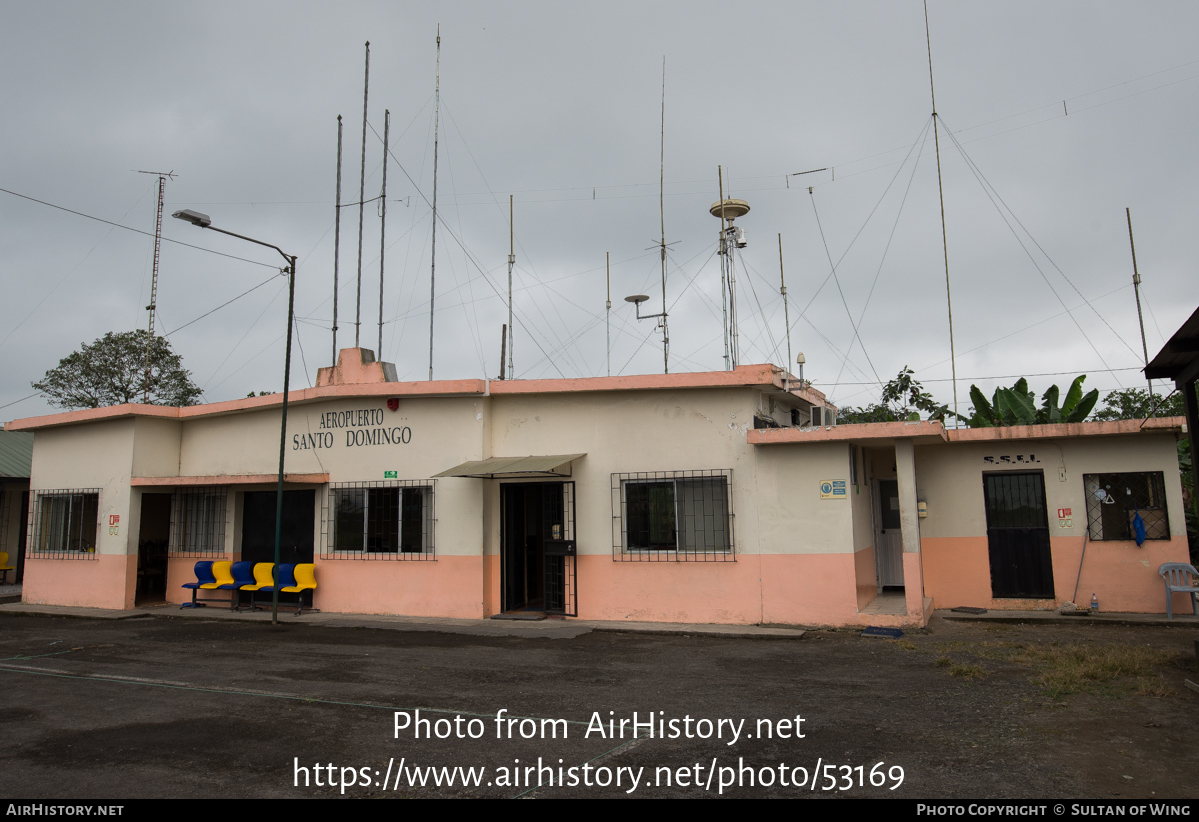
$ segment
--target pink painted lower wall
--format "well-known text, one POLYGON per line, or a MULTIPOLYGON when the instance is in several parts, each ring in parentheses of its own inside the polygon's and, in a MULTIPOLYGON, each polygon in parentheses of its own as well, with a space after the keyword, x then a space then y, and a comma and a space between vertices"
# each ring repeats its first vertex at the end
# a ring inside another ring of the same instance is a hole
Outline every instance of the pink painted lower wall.
POLYGON ((578 557, 579 616, 586 619, 702 623, 756 624, 760 623, 841 625, 858 623, 855 562, 854 554, 741 555, 735 562, 614 562, 609 555, 586 555, 578 557))
MULTIPOLYGON (((1084 537, 1055 537, 1050 539, 1055 593, 1054 600, 993 599, 991 595, 990 570, 987 537, 922 538, 925 595, 933 597, 936 608, 951 608, 965 605, 1001 610, 1050 609, 1072 598, 1078 579, 1078 602, 1084 606, 1090 603, 1092 592, 1098 596, 1101 611, 1155 613, 1165 613, 1165 588, 1157 569, 1164 562, 1189 562, 1186 537, 1175 537, 1170 540, 1147 541, 1139 549, 1134 541, 1088 541, 1080 578, 1079 569, 1084 537)), ((1172 606, 1176 612, 1190 613, 1190 604, 1183 595, 1175 595, 1172 606)))
POLYGON ((73 559, 67 560, 26 558, 24 568, 22 601, 29 604, 91 607, 110 609, 131 609, 135 604, 137 555, 96 554, 92 560, 73 559))
POLYGON ((484 589, 483 594, 484 616, 488 617, 499 612, 501 603, 500 560, 499 555, 483 555, 483 571, 484 589))
POLYGON ((854 559, 857 599, 857 606, 859 610, 865 607, 877 597, 877 576, 874 545, 872 545, 860 551, 855 552, 854 559))
POLYGON ((313 599, 314 607, 330 612, 471 618, 484 618, 484 556, 440 556, 431 561, 316 560, 315 576, 318 586, 313 599))

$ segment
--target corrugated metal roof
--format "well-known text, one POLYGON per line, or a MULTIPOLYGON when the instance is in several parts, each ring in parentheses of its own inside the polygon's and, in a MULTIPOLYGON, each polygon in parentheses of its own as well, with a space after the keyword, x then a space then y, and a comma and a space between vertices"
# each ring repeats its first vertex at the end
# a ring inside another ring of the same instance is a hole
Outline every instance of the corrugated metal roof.
POLYGON ((29 433, 0 431, 0 477, 21 478, 30 478, 34 434, 29 433))
POLYGON ((467 462, 437 474, 436 477, 465 477, 484 478, 507 477, 553 477, 570 476, 569 472, 563 473, 557 470, 568 465, 574 460, 585 456, 585 454, 571 454, 569 455, 555 455, 516 457, 495 457, 480 461, 467 462))

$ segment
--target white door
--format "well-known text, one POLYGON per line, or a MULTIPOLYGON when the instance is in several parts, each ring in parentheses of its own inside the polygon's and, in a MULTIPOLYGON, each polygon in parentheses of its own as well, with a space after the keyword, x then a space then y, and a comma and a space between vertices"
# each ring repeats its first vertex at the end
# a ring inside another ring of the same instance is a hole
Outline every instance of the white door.
POLYGON ((879 590, 886 586, 904 586, 903 559, 903 552, 897 479, 879 479, 877 483, 877 498, 879 507, 878 530, 876 537, 876 564, 879 590))

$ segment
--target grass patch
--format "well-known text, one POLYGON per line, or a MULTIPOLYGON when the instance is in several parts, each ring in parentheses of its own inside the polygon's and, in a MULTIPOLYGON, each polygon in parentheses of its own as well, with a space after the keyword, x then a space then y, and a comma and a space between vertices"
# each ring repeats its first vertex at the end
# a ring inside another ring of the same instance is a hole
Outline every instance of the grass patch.
POLYGON ((1176 695, 1176 691, 1166 683, 1165 678, 1160 676, 1154 677, 1139 677, 1136 692, 1140 695, 1156 698, 1164 698, 1176 695))
MULTIPOLYGON (((1052 644, 1012 649, 1010 661, 1039 669, 1040 674, 1034 681, 1054 697, 1087 690, 1094 686, 1120 678, 1133 677, 1147 681, 1160 680, 1155 668, 1174 660, 1176 653, 1143 646, 1074 644, 1052 644)), ((1140 686, 1151 689, 1159 687, 1151 684, 1140 686)))
POLYGON ((967 679, 978 679, 983 677, 985 673, 984 669, 980 666, 975 664, 954 664, 949 669, 949 674, 955 677, 967 679))
POLYGON ((914 651, 918 650, 918 646, 912 641, 904 639, 897 642, 898 647, 906 651, 914 651))
POLYGON ((947 667, 952 664, 952 660, 947 656, 941 656, 935 660, 934 664, 939 667, 947 667))

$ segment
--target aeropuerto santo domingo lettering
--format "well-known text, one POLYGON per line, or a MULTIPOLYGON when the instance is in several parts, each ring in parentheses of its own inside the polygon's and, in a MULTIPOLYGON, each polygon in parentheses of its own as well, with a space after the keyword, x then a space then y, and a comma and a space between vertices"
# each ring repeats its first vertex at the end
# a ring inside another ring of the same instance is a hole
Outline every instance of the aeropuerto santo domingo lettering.
POLYGON ((386 426, 383 409, 356 409, 343 411, 330 411, 319 416, 319 430, 315 432, 293 434, 293 451, 327 449, 333 448, 335 443, 340 440, 331 429, 342 429, 344 433, 344 446, 349 447, 409 444, 413 435, 409 426, 386 426))
MULTIPOLYGON (((771 719, 759 718, 748 731, 745 719, 720 718, 666 717, 664 710, 642 714, 634 711, 631 717, 617 718, 613 710, 605 720, 597 710, 586 724, 583 738, 620 739, 634 739, 640 737, 667 739, 692 738, 725 740, 731 746, 743 738, 803 739, 802 724, 806 720, 797 713, 794 718, 771 719)), ((422 717, 419 709, 410 713, 406 711, 394 711, 394 738, 399 739, 401 730, 411 730, 415 739, 479 739, 487 733, 485 721, 478 717, 446 716, 422 717)), ((495 739, 569 738, 569 725, 584 725, 580 721, 509 716, 507 709, 500 709, 493 720, 495 739)))

